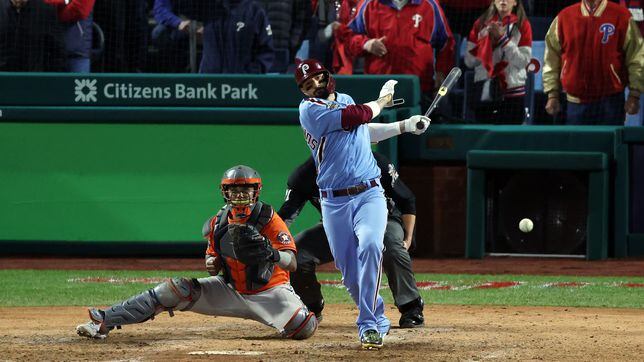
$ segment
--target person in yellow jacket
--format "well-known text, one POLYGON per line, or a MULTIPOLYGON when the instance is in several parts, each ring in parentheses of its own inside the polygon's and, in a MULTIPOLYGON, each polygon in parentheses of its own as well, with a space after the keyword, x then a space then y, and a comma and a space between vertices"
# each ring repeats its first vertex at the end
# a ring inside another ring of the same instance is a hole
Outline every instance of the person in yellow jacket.
POLYGON ((644 65, 644 53, 642 36, 629 11, 615 3, 604 0, 584 0, 580 2, 563 9, 553 21, 546 35, 545 65, 543 71, 544 92, 548 95, 546 110, 548 114, 555 115, 561 111, 559 96, 561 92, 565 92, 567 99, 567 111, 566 124, 579 125, 624 125, 625 113, 634 114, 639 112, 639 99, 644 83, 642 69, 644 65), (624 90, 629 87, 629 96, 625 101, 624 90))

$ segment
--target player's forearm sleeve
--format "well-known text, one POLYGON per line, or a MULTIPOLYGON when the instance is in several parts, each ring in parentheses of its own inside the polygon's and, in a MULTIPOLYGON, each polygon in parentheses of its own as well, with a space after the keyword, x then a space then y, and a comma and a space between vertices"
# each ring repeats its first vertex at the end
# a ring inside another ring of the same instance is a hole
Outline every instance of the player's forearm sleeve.
POLYGON ((362 104, 358 105, 350 105, 345 108, 341 110, 341 124, 343 129, 350 129, 360 125, 367 123, 374 117, 374 112, 369 106, 362 104))
POLYGON ((398 121, 394 123, 369 123, 368 125, 370 137, 372 143, 376 143, 390 138, 401 134, 400 125, 398 121))
POLYGON ((561 92, 561 86, 560 76, 561 68, 561 46, 558 34, 558 18, 555 18, 550 26, 545 38, 545 44, 546 46, 544 58, 543 77, 543 81, 544 93, 548 94, 551 92, 561 92))

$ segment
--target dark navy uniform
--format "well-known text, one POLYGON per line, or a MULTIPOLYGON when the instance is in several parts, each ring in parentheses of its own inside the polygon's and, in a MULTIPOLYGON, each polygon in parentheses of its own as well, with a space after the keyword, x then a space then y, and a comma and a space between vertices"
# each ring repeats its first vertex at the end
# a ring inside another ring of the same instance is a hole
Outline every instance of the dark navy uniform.
MULTIPOLYGON (((403 243, 405 236, 402 218, 403 214, 415 215, 416 211, 414 194, 399 178, 395 167, 383 154, 373 153, 381 172, 381 182, 386 194, 389 214, 384 239, 384 247, 383 264, 396 305, 402 314, 400 324, 404 327, 415 327, 423 324, 423 303, 418 291, 411 265, 411 258, 403 243)), ((315 275, 316 265, 334 261, 323 226, 321 222, 295 236, 296 238, 298 271, 291 273, 291 284, 308 308, 320 318, 324 303, 320 285, 315 275)), ((316 172, 314 160, 310 158, 292 172, 287 182, 288 187, 285 201, 278 213, 289 226, 299 214, 308 200, 320 212, 320 193, 316 183, 316 172)))

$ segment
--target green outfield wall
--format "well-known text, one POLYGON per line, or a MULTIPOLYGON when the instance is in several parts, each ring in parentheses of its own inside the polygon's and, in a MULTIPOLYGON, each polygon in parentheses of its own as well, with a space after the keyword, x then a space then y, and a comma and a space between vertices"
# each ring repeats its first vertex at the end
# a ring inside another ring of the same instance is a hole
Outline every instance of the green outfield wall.
MULTIPOLYGON (((236 164, 245 164, 257 169, 263 177, 262 199, 278 208, 282 203, 288 173, 309 155, 299 126, 161 125, 140 125, 0 123, 0 240, 51 241, 82 241, 87 242, 114 241, 137 242, 141 241, 162 242, 201 241, 201 225, 223 205, 218 186, 223 171, 236 164)), ((319 218, 314 211, 302 216, 294 226, 294 232, 300 229, 299 225, 309 225, 319 218)))

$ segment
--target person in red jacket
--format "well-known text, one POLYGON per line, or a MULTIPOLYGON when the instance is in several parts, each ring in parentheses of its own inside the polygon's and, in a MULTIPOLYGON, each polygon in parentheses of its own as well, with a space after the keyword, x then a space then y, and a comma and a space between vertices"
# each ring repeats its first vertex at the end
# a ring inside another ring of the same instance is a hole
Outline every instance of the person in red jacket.
POLYGON ((55 7, 57 11, 57 17, 60 22, 65 24, 66 29, 65 34, 65 46, 67 53, 67 70, 71 72, 86 73, 90 73, 91 63, 91 54, 93 30, 93 17, 91 16, 94 6, 95 0, 44 0, 45 3, 55 7))
POLYGON ((434 0, 365 0, 359 5, 356 15, 348 25, 354 34, 347 37, 346 45, 348 54, 354 56, 365 55, 364 74, 413 74, 420 78, 421 88, 425 95, 432 93, 440 84, 454 63, 455 42, 452 33, 438 1, 434 0), (435 59, 434 48, 436 48, 437 54, 435 59))
POLYGON ((567 111, 566 124, 583 124, 624 125, 625 113, 636 114, 639 110, 639 100, 644 81, 642 75, 644 56, 642 36, 629 11, 618 4, 604 0, 584 0, 562 10, 552 23, 546 36, 545 64, 543 71, 544 92, 548 95, 546 110, 550 115, 556 115, 561 110, 559 96, 562 91, 566 93, 567 101, 567 111), (628 98, 624 101, 624 90, 627 85, 630 90, 628 98))

